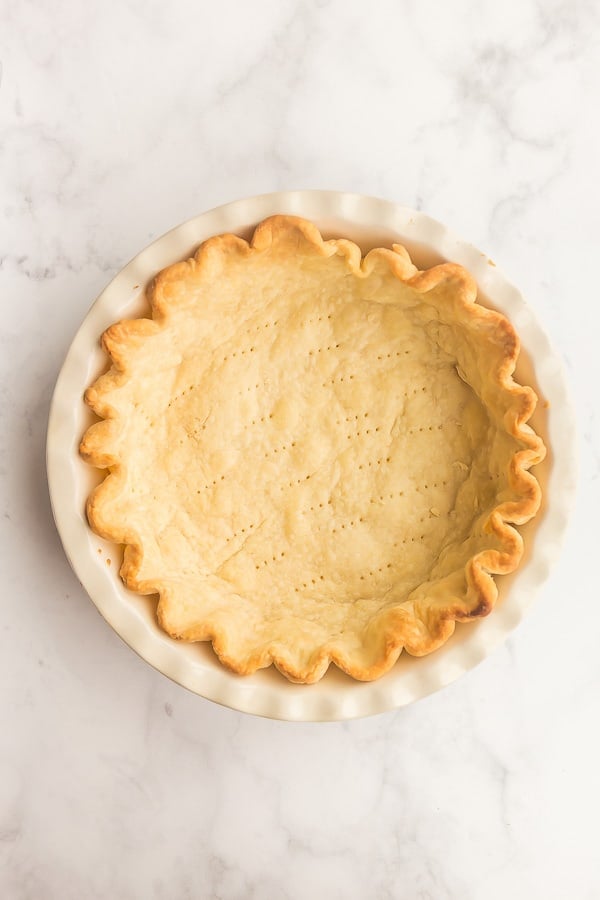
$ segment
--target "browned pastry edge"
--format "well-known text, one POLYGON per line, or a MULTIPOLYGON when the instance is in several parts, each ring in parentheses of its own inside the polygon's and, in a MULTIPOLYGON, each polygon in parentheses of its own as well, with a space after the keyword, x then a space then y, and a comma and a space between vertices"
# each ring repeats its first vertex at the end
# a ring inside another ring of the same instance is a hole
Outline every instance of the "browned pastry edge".
POLYGON ((540 510, 541 488, 529 469, 543 459, 546 451, 543 441, 527 424, 538 402, 533 389, 516 384, 512 378, 519 353, 519 340, 512 326, 503 315, 477 304, 475 280, 460 266, 448 262, 415 274, 403 247, 373 250, 361 259, 361 250, 348 240, 324 241, 318 229, 310 221, 290 216, 272 216, 259 224, 249 243, 230 233, 205 240, 191 259, 170 266, 158 274, 147 291, 153 317, 121 321, 109 327, 102 337, 102 345, 113 365, 85 393, 85 401, 102 420, 86 431, 80 446, 81 457, 92 465, 110 472, 90 496, 87 505, 88 521, 95 534, 125 546, 121 575, 127 587, 138 593, 159 595, 157 614, 159 623, 175 640, 210 641, 222 664, 239 674, 248 674, 273 663, 290 681, 311 683, 319 680, 332 662, 357 680, 374 680, 390 669, 403 649, 416 656, 424 656, 442 645, 453 633, 456 621, 467 622, 490 614, 499 593, 492 575, 509 573, 517 568, 523 553, 523 540, 513 525, 525 524, 540 510), (291 248, 297 244, 300 236, 323 256, 342 253, 355 273, 368 270, 376 258, 385 261, 393 274, 419 292, 428 292, 443 281, 452 280, 465 314, 493 326, 503 347, 504 359, 496 374, 497 383, 511 400, 505 420, 506 431, 524 446, 511 459, 508 482, 518 499, 498 504, 489 515, 485 529, 502 547, 480 551, 466 562, 465 570, 467 586, 466 597, 444 602, 420 603, 413 611, 400 607, 385 610, 376 616, 381 648, 376 662, 368 667, 359 665, 348 654, 326 644, 317 648, 305 668, 297 669, 286 660, 284 648, 274 644, 263 646, 241 660, 228 652, 227 629, 201 625, 182 633, 170 632, 164 614, 168 604, 168 585, 138 579, 143 553, 139 535, 103 517, 104 500, 119 493, 123 479, 121 461, 109 452, 113 430, 118 428, 117 413, 104 398, 106 394, 128 378, 123 349, 144 340, 147 335, 157 332, 170 307, 170 286, 184 278, 192 268, 196 277, 205 269, 220 264, 223 255, 233 252, 246 255, 267 249, 276 233, 278 241, 289 239, 291 248))

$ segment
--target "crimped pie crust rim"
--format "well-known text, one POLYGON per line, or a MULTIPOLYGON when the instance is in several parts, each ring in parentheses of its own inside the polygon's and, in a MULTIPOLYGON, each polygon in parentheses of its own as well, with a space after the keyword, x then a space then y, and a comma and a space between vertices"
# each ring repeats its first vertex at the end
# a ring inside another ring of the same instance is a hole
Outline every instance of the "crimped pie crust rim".
MULTIPOLYGON (((443 280, 454 279, 465 313, 494 323, 502 337, 505 348, 504 364, 497 374, 498 383, 512 402, 511 415, 506 417, 507 431, 525 446, 512 457, 511 485, 520 498, 517 502, 499 503, 489 517, 489 530, 502 544, 502 553, 495 550, 480 551, 465 564, 469 592, 465 601, 438 608, 419 623, 420 631, 415 641, 415 623, 402 615, 390 615, 393 625, 387 634, 379 660, 367 670, 325 645, 312 657, 310 667, 302 669, 290 666, 278 648, 267 646, 250 658, 238 659, 227 654, 225 636, 219 628, 206 632, 222 662, 238 674, 247 674, 272 663, 292 681, 311 682, 320 679, 331 662, 358 680, 373 680, 390 669, 403 647, 416 656, 428 654, 445 642, 452 633, 456 621, 469 621, 488 614, 494 605, 498 592, 492 575, 513 572, 522 557, 522 540, 512 524, 522 524, 534 516, 540 506, 540 487, 528 468, 544 458, 544 442, 526 425, 537 403, 533 389, 518 385, 511 379, 520 347, 514 331, 503 315, 475 303, 475 284, 463 268, 450 263, 439 265, 409 278, 404 278, 403 256, 388 249, 370 251, 385 261, 395 275, 419 291, 429 290, 443 280)), ((334 247, 356 263, 358 247, 345 239, 324 242, 315 226, 307 221, 287 216, 272 216, 258 225, 248 249, 249 253, 267 248, 276 231, 296 227, 325 256, 334 247)), ((148 586, 139 582, 138 572, 143 550, 135 535, 128 534, 123 573, 127 585, 131 590, 147 592, 148 586)), ((166 284, 184 274, 187 263, 177 263, 164 270, 155 280, 149 295, 154 317, 159 321, 164 309, 166 284)), ((209 256, 216 251, 226 253, 234 244, 239 247, 241 238, 230 234, 212 237, 199 247, 194 257, 196 267, 200 269, 209 256)), ((108 540, 122 538, 115 527, 103 520, 95 492, 88 505, 88 516, 93 529, 108 540)), ((118 477, 119 461, 108 457, 97 443, 84 439, 81 451, 88 462, 100 467, 113 466, 118 477)), ((102 342, 118 372, 120 366, 119 344, 108 329, 102 342)), ((119 342, 123 342, 129 326, 133 336, 150 327, 148 319, 119 325, 119 342)), ((102 400, 92 388, 87 394, 88 401, 97 414, 107 416, 102 400)), ((160 597, 158 611, 159 619, 165 590, 158 581, 155 586, 160 597)), ((363 259, 357 265, 368 265, 363 259)))

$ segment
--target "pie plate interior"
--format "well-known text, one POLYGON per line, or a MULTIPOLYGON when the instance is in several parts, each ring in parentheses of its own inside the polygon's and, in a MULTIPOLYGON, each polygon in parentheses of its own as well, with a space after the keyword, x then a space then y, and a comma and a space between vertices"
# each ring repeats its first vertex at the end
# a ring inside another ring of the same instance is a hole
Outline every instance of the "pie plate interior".
POLYGON ((517 626, 547 576, 560 548, 575 489, 575 427, 562 366, 538 321, 520 294, 485 254, 452 235, 445 226, 421 213, 380 199, 340 192, 297 191, 269 194, 233 202, 200 215, 160 237, 123 268, 99 296, 79 328, 62 367, 51 404, 47 441, 47 465, 50 494, 56 524, 70 565, 102 615, 127 644, 156 669, 197 694, 239 711, 285 720, 320 721, 342 720, 384 712, 409 704, 447 685, 485 658, 517 626), (165 266, 191 255, 204 239, 227 230, 248 238, 257 222, 276 213, 299 215, 314 221, 326 237, 349 237, 365 250, 402 242, 421 269, 446 259, 464 265, 477 280, 481 302, 506 314, 521 337, 522 351, 516 374, 517 380, 534 386, 540 399, 532 424, 545 440, 549 450, 547 459, 534 470, 543 487, 544 501, 540 514, 520 531, 526 539, 526 554, 516 574, 496 578, 500 597, 491 615, 476 622, 458 626, 453 636, 440 650, 420 659, 402 653, 392 671, 370 684, 354 681, 333 666, 317 685, 292 685, 272 667, 243 678, 224 669, 207 643, 186 644, 174 641, 155 623, 156 598, 139 596, 127 590, 118 575, 123 549, 98 538, 89 528, 85 514, 86 497, 104 475, 81 460, 77 446, 93 417, 83 401, 83 391, 108 365, 99 343, 100 334, 115 321, 147 313, 144 289, 151 278, 165 266))

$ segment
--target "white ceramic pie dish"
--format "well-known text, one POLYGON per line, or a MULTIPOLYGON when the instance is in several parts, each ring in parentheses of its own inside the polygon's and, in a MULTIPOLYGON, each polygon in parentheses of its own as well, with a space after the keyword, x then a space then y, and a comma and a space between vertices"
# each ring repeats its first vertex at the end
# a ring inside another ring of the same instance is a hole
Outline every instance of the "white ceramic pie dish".
POLYGON ((446 685, 481 661, 516 627, 556 559, 567 521, 575 484, 574 422, 561 366, 544 333, 522 297, 484 254, 453 236, 445 227, 421 213, 378 199, 339 192, 301 191, 265 195, 235 202, 200 215, 164 235, 135 257, 111 282, 93 305, 74 339, 58 379, 50 411, 47 448, 48 481, 55 520, 68 558, 80 581, 106 620, 131 648, 162 673, 200 695, 237 710, 279 719, 314 721, 340 720, 378 713, 408 704, 446 685), (548 459, 534 470, 544 489, 545 502, 539 516, 521 530, 526 536, 527 553, 519 569, 512 576, 497 577, 500 595, 493 613, 485 619, 458 627, 447 645, 421 660, 403 654, 391 672, 373 683, 357 683, 332 666, 325 677, 315 685, 292 685, 272 667, 248 677, 237 676, 224 669, 208 644, 184 644, 173 641, 155 623, 155 599, 136 595, 125 588, 118 575, 122 550, 100 539, 88 528, 84 507, 89 491, 104 477, 78 457, 79 441, 93 417, 83 402, 83 391, 108 364, 98 342, 102 331, 118 319, 142 314, 146 309, 143 289, 158 270, 192 253, 203 239, 228 230, 248 238, 258 221, 276 213, 296 214, 314 221, 326 237, 348 237, 366 249, 398 242, 406 245, 418 266, 425 267, 444 259, 463 264, 476 279, 483 302, 507 314, 520 336, 523 350, 516 379, 534 386, 541 399, 532 423, 549 447, 548 459))

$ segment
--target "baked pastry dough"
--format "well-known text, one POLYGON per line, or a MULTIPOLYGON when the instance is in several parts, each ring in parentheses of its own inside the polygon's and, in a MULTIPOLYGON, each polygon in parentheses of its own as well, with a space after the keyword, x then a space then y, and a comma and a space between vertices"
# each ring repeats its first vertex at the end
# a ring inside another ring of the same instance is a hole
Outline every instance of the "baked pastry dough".
POLYGON ((158 595, 158 621, 171 637, 188 641, 211 640, 221 662, 240 675, 273 664, 293 682, 316 682, 332 662, 358 680, 376 679, 390 669, 403 649, 416 656, 432 652, 450 637, 456 624, 489 614, 498 594, 492 575, 512 572, 522 557, 523 540, 514 526, 528 522, 540 507, 540 487, 528 470, 545 456, 544 444, 527 423, 537 402, 533 390, 512 381, 519 342, 507 318, 476 304, 476 285, 465 269, 450 263, 419 272, 402 246, 370 251, 363 260, 358 246, 345 239, 324 241, 316 227, 306 220, 276 215, 259 224, 250 243, 228 233, 206 241, 193 257, 158 274, 148 292, 153 317, 113 324, 101 339, 113 366, 86 391, 86 401, 101 420, 87 430, 80 448, 85 460, 110 472, 88 500, 88 519, 96 534, 125 546, 121 576, 131 591, 158 595))

